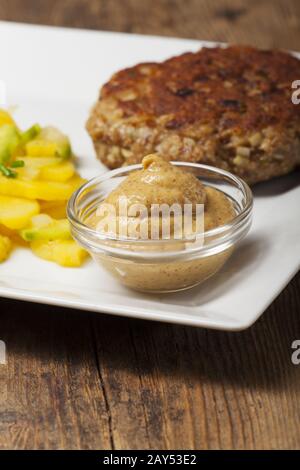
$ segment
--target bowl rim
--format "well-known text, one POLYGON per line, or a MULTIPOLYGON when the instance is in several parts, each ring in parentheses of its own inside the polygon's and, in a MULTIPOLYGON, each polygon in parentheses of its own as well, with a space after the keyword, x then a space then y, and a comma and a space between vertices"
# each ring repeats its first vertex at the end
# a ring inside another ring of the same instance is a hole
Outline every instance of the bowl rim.
MULTIPOLYGON (((202 252, 206 252, 208 247, 206 243, 200 246, 196 243, 190 240, 169 240, 133 239, 108 236, 89 226, 79 219, 76 212, 76 202, 82 193, 95 185, 100 184, 117 176, 129 174, 129 173, 143 168, 141 163, 106 171, 101 174, 94 177, 79 187, 72 195, 67 204, 67 216, 69 220, 74 238, 88 250, 105 252, 107 254, 117 256, 123 258, 144 258, 158 259, 174 257, 193 256, 197 253, 202 252), (149 245, 158 247, 166 244, 187 243, 191 243, 190 247, 179 250, 169 251, 162 253, 132 250, 110 246, 106 242, 115 242, 119 244, 126 243, 138 247, 138 245, 149 245)), ((228 244, 228 236, 232 241, 229 246, 238 241, 234 235, 250 226, 253 206, 253 197, 251 189, 243 179, 225 170, 215 167, 203 164, 180 161, 169 161, 173 166, 183 167, 207 171, 220 177, 226 177, 227 181, 230 180, 231 186, 240 190, 245 198, 245 203, 241 211, 229 222, 218 227, 203 232, 205 239, 216 239, 216 243, 211 243, 209 247, 213 254, 224 250, 228 244)))

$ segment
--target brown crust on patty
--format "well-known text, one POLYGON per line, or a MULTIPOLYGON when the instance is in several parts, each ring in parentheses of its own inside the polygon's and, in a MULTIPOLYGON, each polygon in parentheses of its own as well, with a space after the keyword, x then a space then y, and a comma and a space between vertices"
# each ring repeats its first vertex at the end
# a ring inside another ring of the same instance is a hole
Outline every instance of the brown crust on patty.
POLYGON ((300 61, 289 54, 279 51, 261 51, 247 46, 233 46, 226 48, 204 48, 196 53, 187 53, 160 63, 140 64, 116 73, 101 90, 100 97, 91 114, 87 128, 94 142, 98 156, 109 168, 139 162, 146 153, 157 152, 169 159, 201 162, 217 166, 234 172, 252 183, 289 172, 300 163, 300 107, 291 103, 291 83, 300 77, 300 61))

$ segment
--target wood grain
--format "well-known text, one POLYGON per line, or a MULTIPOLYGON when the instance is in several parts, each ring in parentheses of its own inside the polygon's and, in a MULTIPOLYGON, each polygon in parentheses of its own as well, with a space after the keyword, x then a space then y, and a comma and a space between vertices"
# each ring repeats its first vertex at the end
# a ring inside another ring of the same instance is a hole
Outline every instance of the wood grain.
POLYGON ((6 300, 1 300, 1 322, 0 335, 7 345, 8 364, 0 367, 1 398, 0 405, 0 448, 73 449, 175 449, 279 449, 299 448, 300 392, 300 367, 291 363, 291 345, 294 339, 300 338, 299 299, 300 277, 298 275, 252 329, 238 333, 228 333, 113 317, 6 300))
MULTIPOLYGON (((113 317, 7 300, 0 300, 0 338, 6 342, 8 363, 0 366, 0 449, 247 449, 300 449, 300 367, 291 363, 291 343, 300 337, 300 277, 299 273, 258 322, 249 330, 238 333, 228 333, 113 317)), ((0 19, 38 23, 248 43, 264 47, 300 48, 300 3, 296 0, 227 0, 142 0, 40 0, 1 0, 0 5, 0 19)))
POLYGON ((262 47, 277 47, 295 49, 300 49, 300 2, 296 0, 38 0, 0 0, 0 19, 61 26, 86 28, 183 37, 230 42, 248 43, 262 47))

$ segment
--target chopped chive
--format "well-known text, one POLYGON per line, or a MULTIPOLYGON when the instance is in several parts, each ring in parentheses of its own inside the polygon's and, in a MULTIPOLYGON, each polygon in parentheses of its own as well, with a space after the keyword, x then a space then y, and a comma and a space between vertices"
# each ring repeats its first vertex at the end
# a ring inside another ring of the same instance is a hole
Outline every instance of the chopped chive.
POLYGON ((14 170, 9 169, 9 174, 6 176, 9 178, 16 178, 17 176, 17 172, 13 171, 14 170))
POLYGON ((25 164, 24 160, 17 160, 15 161, 11 164, 12 169, 13 168, 17 168, 24 167, 25 165, 25 164))
POLYGON ((18 174, 14 171, 8 168, 2 164, 0 164, 0 172, 5 176, 8 178, 15 178, 17 175, 18 174))
POLYGON ((8 176, 9 172, 9 169, 2 164, 0 164, 0 170, 4 176, 8 176))

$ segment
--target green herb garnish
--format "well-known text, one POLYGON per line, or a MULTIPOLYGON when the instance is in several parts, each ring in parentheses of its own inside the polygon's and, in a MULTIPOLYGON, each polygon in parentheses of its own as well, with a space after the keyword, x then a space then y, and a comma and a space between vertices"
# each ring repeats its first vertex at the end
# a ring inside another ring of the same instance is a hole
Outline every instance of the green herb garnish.
POLYGON ((20 168, 25 166, 25 164, 24 160, 18 160, 14 161, 11 165, 12 168, 20 168))
POLYGON ((16 178, 17 174, 17 173, 9 168, 2 164, 0 164, 0 171, 5 177, 10 178, 16 178))

